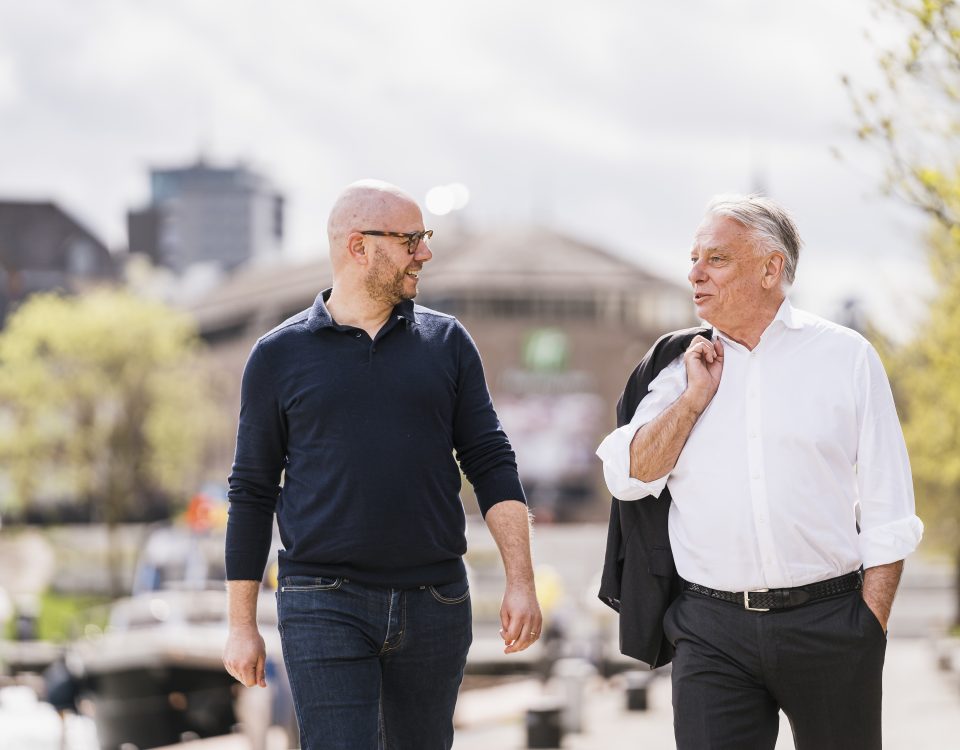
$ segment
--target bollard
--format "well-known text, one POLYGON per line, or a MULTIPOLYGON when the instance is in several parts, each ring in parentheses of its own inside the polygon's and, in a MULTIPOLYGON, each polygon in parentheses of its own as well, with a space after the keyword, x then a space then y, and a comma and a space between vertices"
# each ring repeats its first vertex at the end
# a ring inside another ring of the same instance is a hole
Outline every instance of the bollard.
POLYGON ((553 665, 553 677, 559 683, 563 704, 563 712, 562 723, 564 731, 570 733, 577 733, 581 732, 586 683, 596 672, 595 668, 584 659, 572 657, 560 659, 553 665))
POLYGON ((527 749, 560 748, 563 735, 562 719, 562 710, 558 702, 545 700, 529 708, 526 713, 527 749))
POLYGON ((625 674, 627 684, 626 688, 627 708, 628 711, 646 711, 649 705, 648 696, 648 692, 649 686, 652 681, 652 674, 636 671, 630 671, 625 674))

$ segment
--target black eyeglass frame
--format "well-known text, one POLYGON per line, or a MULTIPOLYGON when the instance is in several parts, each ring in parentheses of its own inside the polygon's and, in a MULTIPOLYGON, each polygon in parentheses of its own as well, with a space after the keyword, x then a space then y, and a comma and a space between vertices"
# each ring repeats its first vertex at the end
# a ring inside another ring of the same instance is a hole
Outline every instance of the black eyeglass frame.
POLYGON ((415 254, 421 240, 425 238, 430 239, 433 235, 433 230, 426 230, 408 233, 376 230, 365 230, 358 233, 365 235, 402 238, 406 241, 409 255, 415 254))

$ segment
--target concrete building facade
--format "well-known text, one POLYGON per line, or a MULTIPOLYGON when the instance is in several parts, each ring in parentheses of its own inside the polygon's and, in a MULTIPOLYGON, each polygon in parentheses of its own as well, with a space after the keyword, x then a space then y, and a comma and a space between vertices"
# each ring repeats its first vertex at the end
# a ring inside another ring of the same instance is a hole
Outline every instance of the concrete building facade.
MULTIPOLYGON (((490 233, 439 238, 432 244, 434 259, 425 265, 416 302, 456 316, 469 329, 482 355, 486 377, 499 416, 514 445, 530 503, 542 520, 596 519, 608 512, 608 500, 594 449, 614 424, 615 403, 633 367, 661 332, 696 324, 687 289, 665 280, 616 255, 548 229, 527 227, 490 233)), ((240 376, 246 356, 257 338, 282 320, 311 305, 318 292, 331 284, 330 266, 324 259, 305 264, 239 272, 192 310, 219 368, 224 369, 225 403, 236 414, 240 376)), ((470 494, 465 485, 464 501, 471 508, 470 494)))
POLYGON ((245 263, 275 260, 281 251, 284 232, 284 199, 266 178, 243 166, 214 167, 201 160, 184 168, 152 169, 150 175, 151 195, 149 205, 127 213, 129 250, 147 255, 157 265, 164 266, 179 273, 196 264, 205 263, 213 264, 223 270, 231 270, 245 263))
POLYGON ((9 310, 31 294, 46 291, 76 292, 91 284, 115 280, 117 276, 116 263, 104 243, 77 219, 52 201, 0 200, 0 328, 9 310))

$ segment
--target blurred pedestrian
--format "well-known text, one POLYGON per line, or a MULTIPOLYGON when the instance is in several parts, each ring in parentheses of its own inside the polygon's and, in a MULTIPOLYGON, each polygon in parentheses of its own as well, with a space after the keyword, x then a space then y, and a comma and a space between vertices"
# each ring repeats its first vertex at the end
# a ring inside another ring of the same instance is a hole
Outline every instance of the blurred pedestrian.
POLYGON ((264 685, 264 644, 256 626, 256 601, 276 514, 284 547, 279 556, 278 616, 284 657, 296 707, 303 748, 370 750, 380 747, 433 750, 452 746, 452 714, 472 636, 469 592, 462 556, 466 548, 464 511, 460 500, 461 468, 473 486, 482 512, 502 554, 507 587, 500 612, 506 653, 522 651, 536 640, 542 627, 531 566, 529 518, 513 452, 498 421, 486 387, 480 357, 470 336, 454 317, 414 304, 421 271, 433 256, 419 206, 410 196, 385 182, 365 181, 348 186, 334 205, 327 222, 334 287, 319 294, 313 306, 261 337, 252 351, 244 372, 236 456, 231 478, 226 553, 231 628, 224 655, 225 666, 243 685, 264 685))
POLYGON ((675 736, 679 749, 728 748, 774 749, 781 710, 789 717, 797 750, 863 750, 881 747, 881 677, 888 619, 906 555, 917 547, 924 527, 915 515, 910 467, 889 384, 877 352, 860 334, 793 307, 787 295, 796 271, 801 239, 788 211, 762 196, 720 196, 712 201, 693 241, 689 279, 697 312, 709 326, 664 335, 632 374, 618 408, 618 427, 598 448, 613 503, 601 598, 619 610, 623 651, 655 666, 672 661, 675 736))

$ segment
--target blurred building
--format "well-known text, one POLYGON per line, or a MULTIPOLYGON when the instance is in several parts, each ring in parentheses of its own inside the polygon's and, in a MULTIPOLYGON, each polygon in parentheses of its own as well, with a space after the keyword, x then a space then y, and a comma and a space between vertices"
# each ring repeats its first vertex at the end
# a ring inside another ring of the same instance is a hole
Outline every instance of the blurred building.
POLYGON ((196 264, 212 264, 223 270, 230 270, 246 262, 276 258, 281 250, 284 232, 284 198, 266 178, 241 165, 230 167, 213 167, 200 160, 191 166, 168 169, 152 169, 150 173, 151 199, 146 207, 127 213, 129 251, 133 253, 144 253, 157 265, 169 268, 179 273, 196 264))
MULTIPOLYGON (((687 290, 611 253, 547 229, 528 227, 434 241, 434 258, 422 272, 417 303, 455 315, 467 327, 479 347, 498 414, 516 450, 524 484, 540 519, 596 518, 608 512, 608 500, 594 449, 614 424, 615 404, 633 367, 661 332, 696 324, 687 290)), ((239 271, 191 309, 230 388, 223 394, 232 412, 237 413, 239 378, 248 352, 258 337, 288 317, 310 306, 318 292, 331 284, 330 266, 325 259, 300 265, 239 271)), ((230 456, 223 461, 228 471, 230 456)))
POLYGON ((9 309, 33 293, 47 291, 77 292, 92 283, 115 279, 117 272, 114 260, 106 246, 74 217, 53 202, 39 201, 0 200, 0 327, 9 309))

